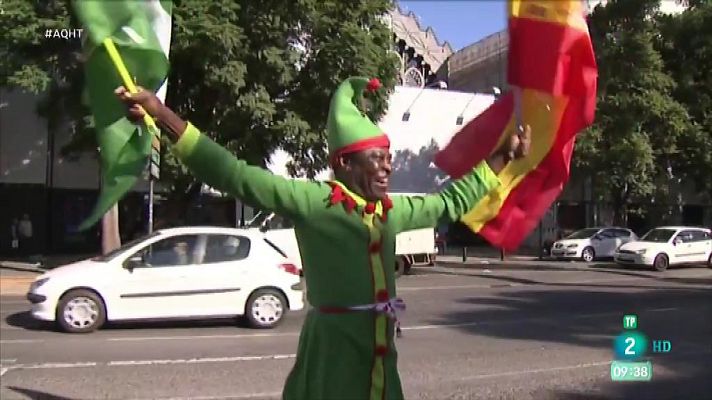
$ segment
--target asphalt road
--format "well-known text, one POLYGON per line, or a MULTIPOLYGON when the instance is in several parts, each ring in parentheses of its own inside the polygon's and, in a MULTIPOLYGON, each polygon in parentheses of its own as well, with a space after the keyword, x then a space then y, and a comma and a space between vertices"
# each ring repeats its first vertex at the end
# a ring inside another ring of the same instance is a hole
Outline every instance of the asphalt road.
MULTIPOLYGON (((404 337, 397 340, 401 377, 407 399, 709 399, 712 392, 712 270, 703 267, 672 269, 663 273, 553 263, 544 265, 472 266, 465 268, 425 268, 399 280, 399 292, 409 305, 403 319, 404 337), (612 339, 622 331, 622 316, 633 313, 639 316, 639 329, 652 339, 666 339, 672 341, 671 353, 651 356, 654 371, 651 383, 617 383, 611 381, 612 339)), ((267 332, 236 327, 232 321, 134 324, 113 326, 89 335, 63 335, 30 320, 25 300, 15 297, 1 297, 0 350, 1 378, 0 399, 262 399, 279 398, 282 385, 293 363, 303 312, 291 314, 281 327, 267 332)))

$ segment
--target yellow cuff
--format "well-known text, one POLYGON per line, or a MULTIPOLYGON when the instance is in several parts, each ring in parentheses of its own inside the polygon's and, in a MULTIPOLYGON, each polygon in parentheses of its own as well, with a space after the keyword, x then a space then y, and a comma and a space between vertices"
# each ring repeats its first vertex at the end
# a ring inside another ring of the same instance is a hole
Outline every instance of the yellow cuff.
POLYGON ((487 162, 483 160, 473 169, 475 173, 491 190, 501 185, 501 181, 500 180, 487 163, 487 162))
POLYGON ((181 136, 179 140, 174 144, 173 148, 173 152, 178 158, 182 159, 187 157, 191 155, 201 135, 200 131, 194 126, 189 122, 188 123, 185 132, 181 136))

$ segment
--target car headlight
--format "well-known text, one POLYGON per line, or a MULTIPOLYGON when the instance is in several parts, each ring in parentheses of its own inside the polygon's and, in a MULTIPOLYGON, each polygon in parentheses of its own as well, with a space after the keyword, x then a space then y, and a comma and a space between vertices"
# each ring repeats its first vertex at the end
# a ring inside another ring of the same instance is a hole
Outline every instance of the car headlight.
POLYGON ((636 254, 640 255, 644 255, 647 251, 647 249, 641 249, 636 251, 636 254))
POLYGON ((570 244, 566 247, 569 248, 577 248, 578 246, 578 244, 570 244))
POLYGON ((44 278, 43 278, 35 280, 30 286, 29 290, 32 291, 37 289, 46 283, 50 278, 48 277, 44 278))

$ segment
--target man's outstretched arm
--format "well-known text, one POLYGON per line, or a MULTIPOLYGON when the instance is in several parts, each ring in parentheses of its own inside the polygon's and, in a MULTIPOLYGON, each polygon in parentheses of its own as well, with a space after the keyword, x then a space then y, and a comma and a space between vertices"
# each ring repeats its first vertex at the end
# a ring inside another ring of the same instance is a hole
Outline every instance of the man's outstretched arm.
POLYGON ((525 157, 529 151, 531 136, 530 128, 528 127, 521 134, 512 134, 505 143, 485 160, 475 167, 471 172, 452 182, 445 189, 438 193, 425 196, 417 196, 403 197, 394 201, 394 209, 398 214, 398 231, 403 231, 436 226, 441 223, 457 222, 461 217, 474 208, 477 203, 501 184, 497 176, 511 160, 525 157))
POLYGON ((251 166, 205 136, 195 127, 181 118, 165 105, 151 92, 142 90, 135 94, 130 94, 122 87, 116 90, 117 97, 129 107, 128 116, 132 121, 141 121, 145 112, 152 116, 174 144, 173 152, 196 178, 214 188, 233 195, 252 207, 271 210, 297 220, 308 215, 313 203, 315 184, 279 177, 262 168, 251 166))

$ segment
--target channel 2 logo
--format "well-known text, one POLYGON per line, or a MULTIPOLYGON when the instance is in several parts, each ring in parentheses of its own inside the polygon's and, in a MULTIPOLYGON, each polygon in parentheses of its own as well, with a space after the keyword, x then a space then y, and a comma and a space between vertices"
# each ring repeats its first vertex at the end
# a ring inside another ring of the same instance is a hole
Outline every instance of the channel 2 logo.
POLYGON ((637 360, 643 357, 647 351, 649 340, 643 333, 636 330, 638 321, 636 315, 625 315, 623 319, 623 326, 625 331, 614 339, 614 345, 613 347, 616 359, 620 360, 633 361, 637 360))

